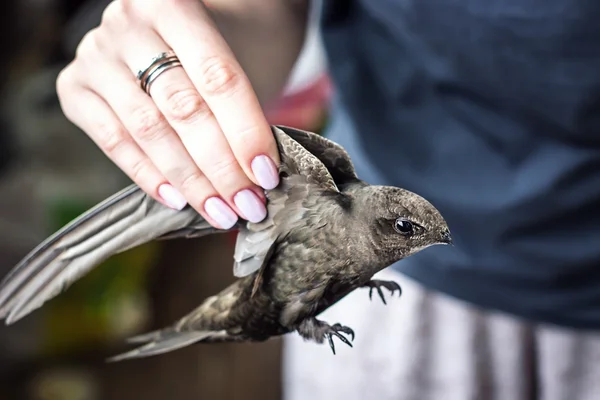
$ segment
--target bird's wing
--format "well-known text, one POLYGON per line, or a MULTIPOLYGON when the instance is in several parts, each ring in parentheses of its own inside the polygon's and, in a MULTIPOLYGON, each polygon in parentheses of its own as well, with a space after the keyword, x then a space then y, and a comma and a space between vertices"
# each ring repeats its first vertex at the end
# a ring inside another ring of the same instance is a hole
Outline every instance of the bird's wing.
MULTIPOLYGON (((268 214, 265 220, 259 223, 249 223, 240 229, 236 243, 234 258, 234 276, 243 277, 258 271, 268 260, 277 241, 282 239, 294 225, 302 221, 307 210, 305 201, 311 193, 318 199, 318 191, 340 193, 332 177, 324 163, 316 156, 289 135, 287 131, 274 126, 272 128, 279 148, 281 163, 279 169, 281 180, 278 187, 266 193, 268 200, 268 214)), ((312 146, 315 150, 319 150, 322 146, 312 146)))
POLYGON ((355 169, 350 157, 344 148, 340 145, 318 134, 311 132, 284 126, 276 126, 279 128, 322 162, 329 172, 337 185, 343 184, 359 180, 356 174, 355 169))
MULTIPOLYGON (((61 292, 97 265, 111 256, 155 239, 164 239, 197 237, 216 232, 191 206, 179 212, 163 206, 145 193, 136 185, 131 185, 86 212, 46 240, 26 256, 8 275, 0 285, 0 318, 4 318, 8 324, 15 322, 61 292)), ((284 184, 268 193, 270 203, 268 219, 258 224, 240 222, 234 229, 240 228, 240 237, 236 246, 236 261, 234 269, 236 276, 245 276, 259 269, 268 257, 278 237, 285 233, 286 225, 277 223, 278 217, 289 202, 289 196, 296 197, 306 189, 299 188, 293 189, 284 184)), ((321 161, 277 127, 272 127, 283 160, 280 166, 284 181, 291 176, 303 177, 303 182, 328 190, 338 191, 333 179, 321 161)), ((300 209, 287 215, 287 221, 296 219, 302 213, 300 209)))
MULTIPOLYGON (((191 235, 198 236, 212 233, 217 230, 211 226, 190 206, 181 211, 176 211, 162 205, 149 196, 136 185, 131 185, 100 203, 77 218, 43 242, 26 256, 6 277, 0 285, 0 318, 5 318, 8 324, 15 322, 61 292, 101 262, 113 255, 153 240, 170 233, 179 231, 181 235, 191 235)), ((179 236, 170 234, 169 238, 179 236)))
POLYGON ((335 192, 339 191, 330 172, 325 164, 314 154, 295 140, 283 130, 273 125, 272 129, 276 137, 281 159, 279 170, 283 177, 297 175, 304 177, 307 182, 335 192))
POLYGON ((268 204, 268 217, 259 224, 247 223, 246 227, 240 228, 236 241, 234 253, 234 261, 233 274, 237 277, 243 277, 251 274, 259 270, 264 263, 268 260, 273 250, 280 233, 273 221, 272 216, 279 212, 279 207, 274 204, 268 204))

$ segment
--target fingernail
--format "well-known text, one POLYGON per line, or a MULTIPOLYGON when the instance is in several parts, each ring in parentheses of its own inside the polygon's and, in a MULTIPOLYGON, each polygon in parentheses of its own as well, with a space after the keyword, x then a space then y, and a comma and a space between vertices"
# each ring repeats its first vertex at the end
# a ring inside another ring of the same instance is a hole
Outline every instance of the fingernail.
POLYGON ((238 217, 235 213, 224 201, 217 197, 212 197, 207 199, 204 205, 204 208, 207 214, 214 220, 224 229, 229 229, 235 225, 238 220, 238 217))
POLYGON ((260 186, 265 189, 268 190, 275 188, 279 183, 279 177, 277 169, 273 161, 268 157, 264 155, 259 156, 255 157, 251 164, 252 170, 260 186))
POLYGON ((182 194, 170 184, 163 184, 158 188, 158 192, 161 197, 167 204, 170 207, 177 210, 182 210, 186 206, 187 202, 182 194))
POLYGON ((266 217, 267 213, 265 206, 251 190, 247 189, 239 192, 234 196, 234 202, 236 205, 244 215, 244 216, 248 221, 256 223, 262 221, 266 217))

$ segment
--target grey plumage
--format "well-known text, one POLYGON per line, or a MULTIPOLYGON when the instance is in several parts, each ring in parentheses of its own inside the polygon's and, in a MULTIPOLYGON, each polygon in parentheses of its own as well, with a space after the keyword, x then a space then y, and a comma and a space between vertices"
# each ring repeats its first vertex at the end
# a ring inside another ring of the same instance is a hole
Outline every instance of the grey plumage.
MULTIPOLYGON (((239 279, 219 293, 206 299, 200 306, 168 328, 131 338, 129 342, 143 345, 111 360, 116 360, 160 354, 199 342, 240 341, 260 341, 295 331, 305 338, 321 344, 326 338, 334 352, 333 336, 351 346, 345 335, 355 336, 351 328, 338 324, 330 325, 316 318, 318 314, 357 288, 369 288, 370 298, 373 290, 385 301, 382 289, 400 292, 400 287, 394 282, 370 280, 375 273, 395 262, 433 245, 451 243, 451 237, 446 222, 435 207, 417 194, 395 187, 369 185, 358 178, 348 154, 339 145, 316 134, 286 127, 272 126, 281 157, 280 170, 281 182, 275 189, 265 192, 268 202, 268 217, 258 224, 242 220, 233 228, 239 231, 234 253, 234 275, 239 279)), ((9 273, 0 286, 0 317, 10 324, 23 317, 63 290, 102 261, 113 255, 152 240, 198 237, 224 231, 213 228, 190 206, 179 212, 163 206, 133 185, 96 206, 53 235, 30 253, 9 273)))

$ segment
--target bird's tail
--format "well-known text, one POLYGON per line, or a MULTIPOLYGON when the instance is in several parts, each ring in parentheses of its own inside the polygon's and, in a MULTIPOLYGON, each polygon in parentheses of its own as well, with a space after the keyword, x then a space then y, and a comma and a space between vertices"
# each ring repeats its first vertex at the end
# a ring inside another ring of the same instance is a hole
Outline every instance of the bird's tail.
POLYGON ((136 185, 131 185, 86 212, 50 237, 29 253, 6 277, 0 285, 0 318, 6 319, 8 325, 25 316, 62 291, 97 265, 111 256, 155 239, 163 238, 201 236, 215 231, 199 214, 189 207, 179 212, 163 206, 145 193, 136 185))
POLYGON ((108 358, 107 362, 116 362, 128 359, 140 358, 153 356, 173 351, 200 342, 208 340, 226 340, 228 336, 227 331, 178 331, 173 328, 167 328, 136 336, 126 339, 128 343, 140 344, 144 343, 144 345, 127 352, 108 358))
POLYGON ((231 311, 239 301, 244 290, 243 286, 248 285, 241 280, 237 280, 219 293, 204 300, 200 305, 177 321, 174 325, 128 338, 126 343, 135 344, 141 346, 125 353, 109 358, 109 362, 121 361, 127 359, 147 357, 161 354, 182 348, 200 342, 238 342, 247 340, 238 326, 230 320, 231 311))

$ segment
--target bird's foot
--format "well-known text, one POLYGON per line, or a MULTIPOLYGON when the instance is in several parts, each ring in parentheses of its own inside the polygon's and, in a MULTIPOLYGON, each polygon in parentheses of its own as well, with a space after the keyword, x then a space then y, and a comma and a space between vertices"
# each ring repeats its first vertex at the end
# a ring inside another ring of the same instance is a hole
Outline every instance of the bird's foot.
POLYGON ((375 289, 384 304, 387 304, 381 287, 385 288, 390 291, 392 296, 398 290, 400 297, 402 293, 402 290, 399 284, 393 281, 371 280, 367 282, 361 287, 369 287, 369 298, 372 300, 373 289, 375 289))
POLYGON ((353 348, 352 344, 343 334, 350 335, 353 342, 355 336, 354 331, 350 328, 337 323, 333 325, 328 324, 315 318, 308 318, 301 322, 297 328, 297 332, 305 339, 314 341, 318 343, 323 343, 324 340, 327 339, 334 355, 335 353, 335 346, 333 340, 333 335, 349 346, 353 348))

